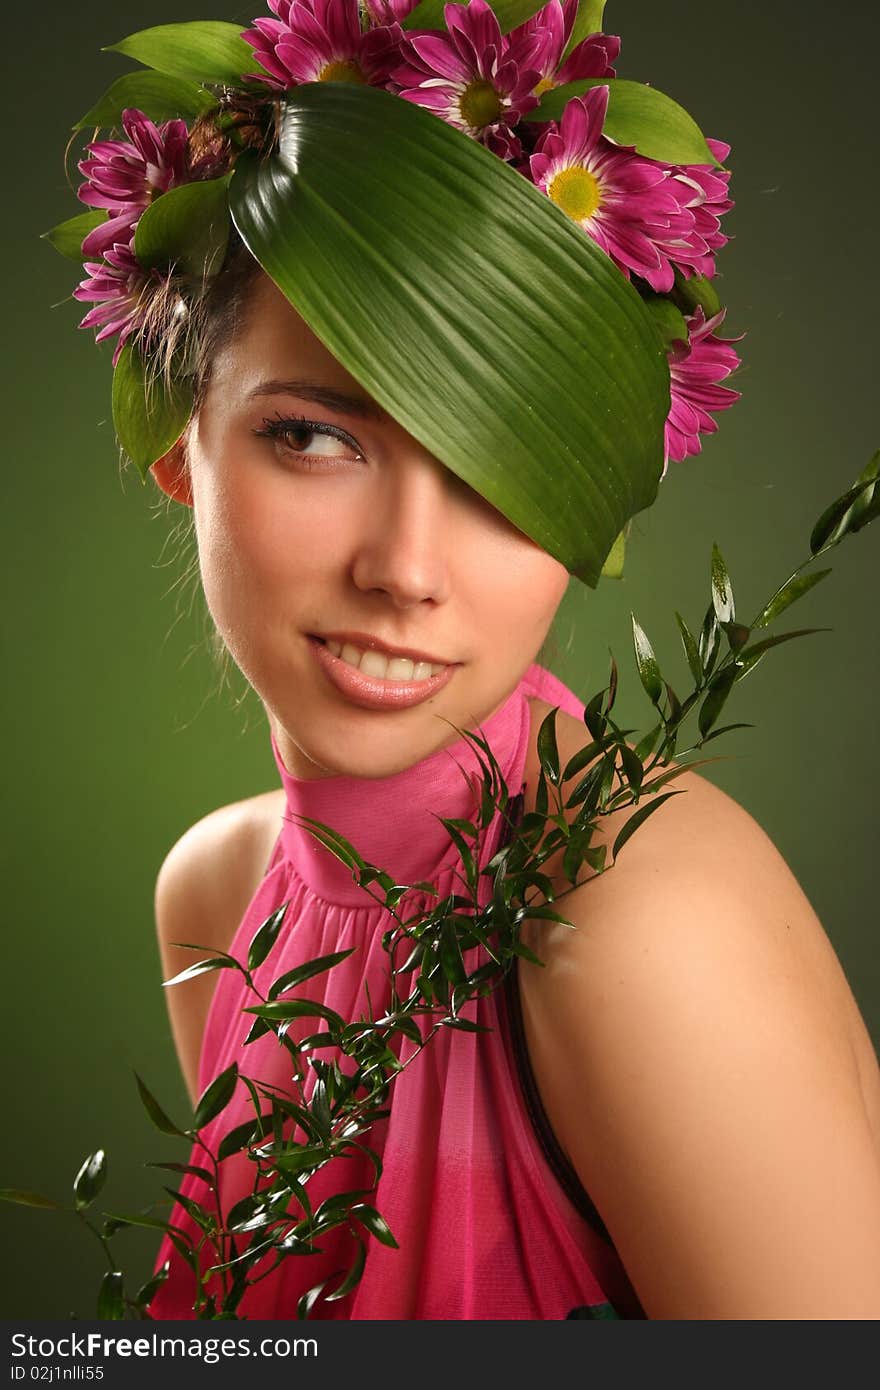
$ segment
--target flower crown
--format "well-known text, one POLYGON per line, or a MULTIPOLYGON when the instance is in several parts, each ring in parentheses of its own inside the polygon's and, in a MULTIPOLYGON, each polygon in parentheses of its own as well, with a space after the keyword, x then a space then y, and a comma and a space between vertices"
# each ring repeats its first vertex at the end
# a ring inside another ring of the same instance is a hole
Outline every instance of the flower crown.
MULTIPOLYGON (((391 127, 387 101, 367 103, 367 89, 379 89, 431 114, 503 163, 563 214, 637 293, 664 357, 662 453, 653 486, 669 464, 701 451, 701 436, 718 428, 714 416, 739 397, 722 383, 740 364, 732 341, 719 336, 725 313, 715 291, 716 254, 728 241, 720 225, 730 207, 727 144, 705 139, 686 111, 656 89, 615 76, 620 39, 600 32, 604 4, 586 0, 552 0, 539 9, 525 0, 442 4, 438 0, 267 0, 273 15, 256 18, 248 31, 217 22, 175 24, 141 31, 113 47, 144 66, 118 79, 74 129, 107 128, 118 137, 92 141, 78 167, 85 178, 78 197, 91 209, 47 234, 57 249, 85 261, 85 275, 73 297, 92 305, 79 326, 97 329, 97 341, 115 338, 114 420, 120 440, 146 477, 147 468, 178 438, 191 412, 191 363, 179 358, 165 387, 156 384, 162 314, 171 301, 184 316, 205 292, 225 259, 231 218, 248 247, 344 361, 345 338, 283 272, 280 238, 288 259, 308 254, 287 229, 265 244, 260 229, 290 217, 278 202, 281 182, 296 205, 291 147, 307 116, 290 105, 321 83, 324 107, 315 104, 317 132, 330 140, 330 88, 345 105, 349 143, 369 151, 374 110, 391 127), (253 165, 286 151, 286 169, 258 187, 253 165)), ((460 197, 458 262, 465 276, 466 220, 481 190, 464 185, 472 167, 463 162, 449 182, 448 198, 460 197)), ((598 305, 595 353, 607 361, 629 329, 598 305)), ((595 556, 576 565, 562 543, 535 523, 526 529, 591 583, 598 572, 595 556)), ((641 409, 607 397, 593 410, 607 434, 607 418, 641 409)), ((614 524, 654 499, 639 483, 614 524)), ((544 254, 523 270, 523 280, 544 290, 544 254)), ((495 501, 490 478, 466 478, 495 501)), ((415 177, 423 161, 418 147, 412 147, 409 172, 415 177)), ((364 383, 388 399, 388 381, 364 383)), ((428 164, 424 124, 414 127, 428 164)), ((413 415, 412 428, 424 441, 426 425, 413 415)), ((532 518, 523 501, 508 515, 532 518)), ((492 181, 485 161, 477 167, 488 188, 492 181)), ((608 530, 597 548, 607 556, 608 530)), ((442 146, 463 160, 458 145, 442 146)))

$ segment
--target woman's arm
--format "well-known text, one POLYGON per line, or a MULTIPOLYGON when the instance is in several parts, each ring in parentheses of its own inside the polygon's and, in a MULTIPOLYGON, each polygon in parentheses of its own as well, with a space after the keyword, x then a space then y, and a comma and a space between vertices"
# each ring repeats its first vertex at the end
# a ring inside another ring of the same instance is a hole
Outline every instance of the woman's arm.
POLYGON ((535 1074, 553 1128, 605 1221, 648 1315, 654 1318, 880 1318, 880 1074, 862 1019, 827 937, 786 864, 758 825, 732 800, 693 773, 684 776, 687 794, 671 800, 633 836, 612 871, 559 904, 577 931, 532 922, 527 938, 547 967, 523 966, 521 977, 526 1031, 535 1074))

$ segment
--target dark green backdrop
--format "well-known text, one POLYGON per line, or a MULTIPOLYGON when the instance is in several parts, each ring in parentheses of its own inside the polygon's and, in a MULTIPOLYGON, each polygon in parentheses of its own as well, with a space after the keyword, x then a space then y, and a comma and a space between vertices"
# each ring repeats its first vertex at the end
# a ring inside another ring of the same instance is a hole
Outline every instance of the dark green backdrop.
MULTIPOLYGON (((80 7, 50 0, 17 22, 5 80, 12 116, 5 125, 5 386, 6 730, 4 1101, 6 1128, 0 1182, 64 1195, 83 1156, 100 1144, 110 1153, 106 1208, 129 1210, 160 1195, 161 1175, 140 1166, 145 1158, 185 1157, 151 1130, 136 1096, 131 1070, 136 1067, 175 1115, 187 1112, 165 1016, 152 919, 152 884, 165 851, 192 821, 222 803, 277 785, 261 708, 239 679, 222 691, 205 640, 204 611, 174 537, 175 520, 131 474, 120 480, 109 419, 110 357, 75 327, 81 309, 67 300, 77 271, 38 240, 39 233, 78 209, 65 184, 62 156, 69 126, 127 64, 99 48, 149 24, 206 16, 248 21, 261 6, 96 0, 80 7)), ((708 133, 732 142, 737 209, 728 221, 737 237, 722 259, 731 331, 747 330, 742 401, 700 459, 672 467, 656 507, 636 521, 624 580, 593 592, 571 588, 547 662, 583 696, 605 682, 607 646, 621 659, 624 721, 644 726, 651 710, 639 690, 629 645, 629 610, 634 608, 671 673, 682 674, 673 608, 698 623, 707 599, 707 561, 713 539, 723 548, 745 613, 804 556, 810 526, 826 502, 846 487, 880 441, 874 345, 878 309, 875 60, 880 34, 876 7, 848 6, 839 19, 815 2, 610 1, 607 27, 624 35, 623 75, 650 80, 688 105, 708 133)), ((880 525, 835 552, 836 574, 798 608, 792 625, 834 626, 769 658, 742 687, 731 717, 758 723, 715 747, 735 756, 708 773, 750 810, 782 850, 825 924, 875 1037, 880 1039, 880 975, 875 894, 878 664, 875 613, 880 525)), ((70 1216, 4 1208, 3 1316, 91 1315, 102 1265, 99 1247, 70 1216)), ((156 1243, 127 1232, 133 1272, 146 1274, 156 1243)))

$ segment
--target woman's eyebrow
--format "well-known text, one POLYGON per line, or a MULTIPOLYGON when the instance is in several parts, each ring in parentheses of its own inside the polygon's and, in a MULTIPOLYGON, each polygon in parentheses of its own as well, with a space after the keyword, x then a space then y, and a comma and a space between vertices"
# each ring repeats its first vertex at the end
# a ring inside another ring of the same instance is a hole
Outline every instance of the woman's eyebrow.
POLYGON ((327 407, 338 412, 382 421, 387 418, 386 412, 370 398, 358 395, 352 395, 335 388, 300 380, 268 380, 261 383, 250 392, 250 398, 281 394, 292 395, 327 407))

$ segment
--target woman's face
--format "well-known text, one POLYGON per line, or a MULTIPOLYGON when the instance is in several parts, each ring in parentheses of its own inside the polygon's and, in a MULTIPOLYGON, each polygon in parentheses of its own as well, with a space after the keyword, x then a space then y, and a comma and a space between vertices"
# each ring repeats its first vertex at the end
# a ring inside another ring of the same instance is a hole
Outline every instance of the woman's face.
POLYGON ((381 409, 320 341, 267 277, 258 277, 244 325, 217 357, 203 404, 188 434, 187 455, 203 586, 213 619, 237 664, 265 705, 286 768, 298 777, 392 775, 458 739, 450 724, 473 728, 497 709, 535 658, 566 588, 568 572, 451 472, 381 409))

